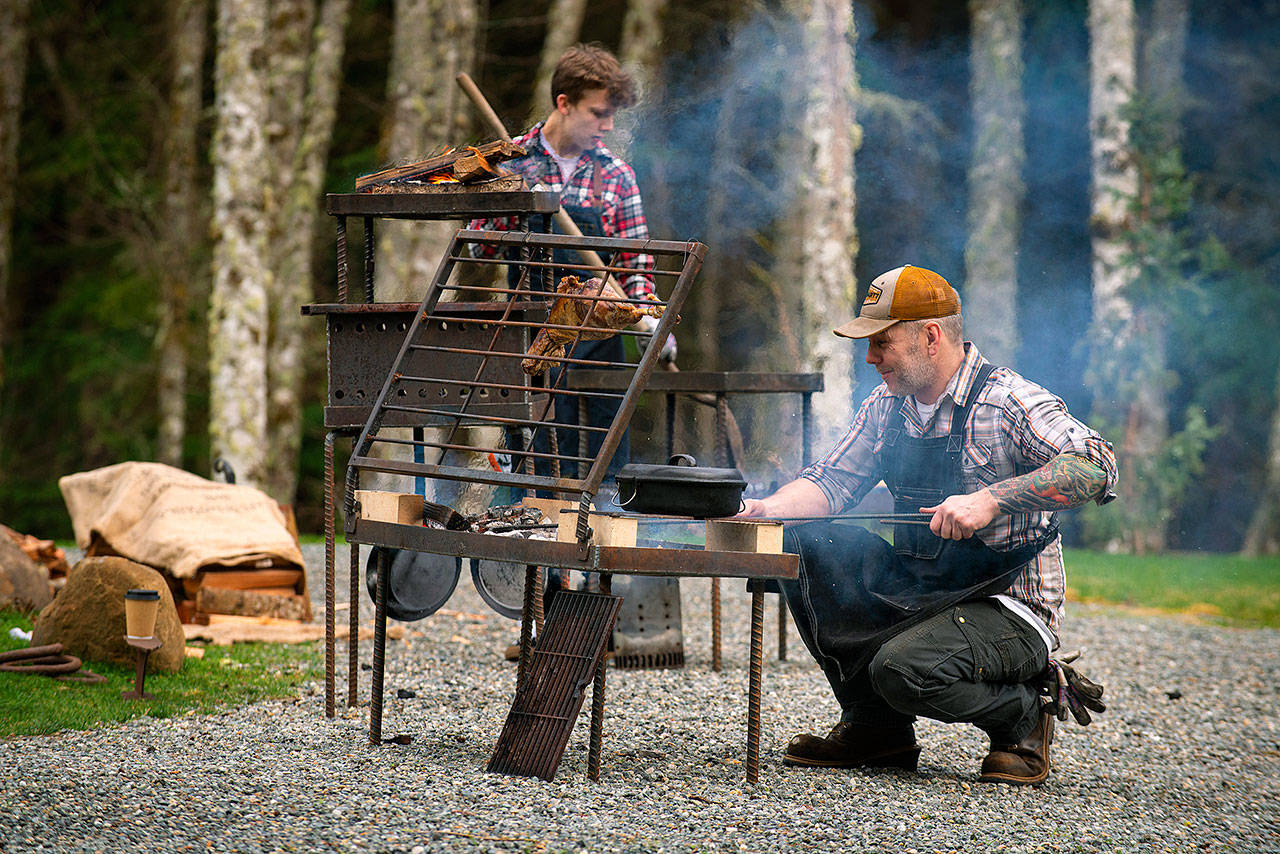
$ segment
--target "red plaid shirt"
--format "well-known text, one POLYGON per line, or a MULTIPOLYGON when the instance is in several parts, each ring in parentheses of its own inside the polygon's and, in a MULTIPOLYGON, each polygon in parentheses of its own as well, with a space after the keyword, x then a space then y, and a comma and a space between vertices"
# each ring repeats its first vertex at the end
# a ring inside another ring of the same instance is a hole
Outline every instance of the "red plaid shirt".
MULTIPOLYGON (((592 206, 593 170, 600 168, 600 206, 605 236, 646 240, 649 234, 638 187, 633 169, 600 142, 593 150, 581 154, 568 183, 563 181, 559 167, 546 149, 541 132, 543 123, 538 123, 524 135, 512 141, 528 150, 527 156, 502 164, 507 168, 523 176, 530 187, 540 184, 549 191, 559 191, 562 203, 579 206, 592 206)), ((627 276, 622 285, 632 299, 646 298, 654 294, 652 277, 641 274, 627 276)), ((649 254, 619 253, 617 265, 644 271, 655 269, 655 258, 649 254)), ((484 230, 514 230, 520 227, 519 217, 505 217, 490 220, 476 219, 469 228, 484 230)))

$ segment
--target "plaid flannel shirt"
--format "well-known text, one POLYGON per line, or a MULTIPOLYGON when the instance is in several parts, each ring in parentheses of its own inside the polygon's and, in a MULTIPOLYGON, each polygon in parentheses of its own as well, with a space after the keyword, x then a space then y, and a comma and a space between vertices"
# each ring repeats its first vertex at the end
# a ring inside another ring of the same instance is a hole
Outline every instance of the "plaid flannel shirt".
MULTIPOLYGON (((1061 453, 1078 454, 1097 464, 1106 475, 1106 490, 1097 500, 1100 504, 1113 498, 1118 469, 1112 447, 1099 434, 1069 414, 1061 399, 1007 368, 998 367, 978 395, 965 430, 961 467, 962 487, 969 494, 991 484, 1036 470, 1061 453)), ((882 383, 862 403, 847 433, 829 454, 804 470, 801 476, 820 486, 834 513, 859 502, 882 478, 883 435, 893 410, 902 408, 907 433, 915 438, 947 436, 958 400, 965 399, 984 360, 975 345, 966 341, 964 361, 939 400, 937 409, 928 425, 921 422, 913 397, 894 396, 882 383)), ((1027 605, 1056 636, 1062 619, 1066 585, 1060 538, 1056 536, 1042 552, 1023 567, 1005 594, 1027 605)), ((1000 516, 976 534, 990 547, 1003 551, 1026 543, 1047 532, 1054 513, 1045 511, 1000 516)))
MULTIPOLYGON (((633 169, 600 142, 592 151, 581 154, 568 182, 564 182, 558 166, 544 146, 541 121, 525 134, 513 141, 527 150, 528 155, 502 164, 507 168, 523 176, 530 187, 539 184, 551 191, 559 192, 562 203, 589 207, 592 203, 592 170, 600 168, 600 202, 605 237, 647 240, 649 235, 639 190, 633 169)), ((622 284, 630 298, 640 299, 655 295, 652 277, 639 273, 626 277, 622 284)), ((655 257, 642 253, 619 253, 616 265, 643 271, 654 270, 655 257)), ((476 219, 469 228, 488 230, 517 230, 520 226, 519 217, 505 217, 488 220, 476 219)))

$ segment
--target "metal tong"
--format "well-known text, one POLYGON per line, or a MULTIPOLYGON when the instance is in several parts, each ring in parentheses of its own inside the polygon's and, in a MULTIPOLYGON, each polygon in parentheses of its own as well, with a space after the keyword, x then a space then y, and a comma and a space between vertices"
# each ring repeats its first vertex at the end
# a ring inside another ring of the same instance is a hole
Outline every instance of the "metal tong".
POLYGON ((760 517, 758 521, 792 522, 848 520, 861 521, 875 521, 888 524, 929 525, 933 514, 915 512, 909 513, 856 513, 813 516, 760 517))

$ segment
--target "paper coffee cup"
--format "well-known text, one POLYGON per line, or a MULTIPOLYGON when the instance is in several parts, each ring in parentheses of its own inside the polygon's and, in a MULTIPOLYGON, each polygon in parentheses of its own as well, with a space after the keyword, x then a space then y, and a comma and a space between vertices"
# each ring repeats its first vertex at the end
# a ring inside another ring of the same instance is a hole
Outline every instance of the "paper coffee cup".
POLYGON ((126 594, 125 600, 126 622, 126 634, 131 639, 146 639, 154 637, 154 632, 158 611, 160 597, 158 591, 146 589, 130 589, 126 594))

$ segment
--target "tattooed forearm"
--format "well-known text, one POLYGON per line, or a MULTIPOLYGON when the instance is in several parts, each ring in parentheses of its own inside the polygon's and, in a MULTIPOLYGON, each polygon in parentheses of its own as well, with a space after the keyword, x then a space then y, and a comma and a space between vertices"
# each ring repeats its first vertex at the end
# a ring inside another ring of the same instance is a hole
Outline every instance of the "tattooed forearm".
POLYGON ((1084 457, 1073 454, 1062 454, 1035 471, 1000 482, 988 487, 1002 513, 1008 514, 1047 510, 1059 510, 1079 506, 1098 495, 1105 487, 1106 477, 1101 467, 1084 457))

